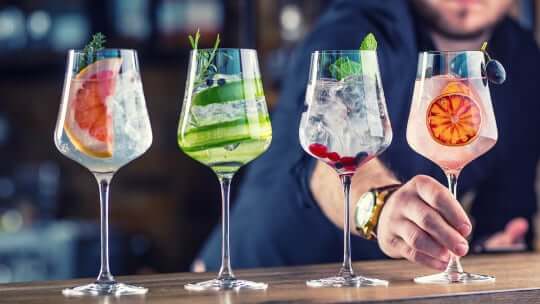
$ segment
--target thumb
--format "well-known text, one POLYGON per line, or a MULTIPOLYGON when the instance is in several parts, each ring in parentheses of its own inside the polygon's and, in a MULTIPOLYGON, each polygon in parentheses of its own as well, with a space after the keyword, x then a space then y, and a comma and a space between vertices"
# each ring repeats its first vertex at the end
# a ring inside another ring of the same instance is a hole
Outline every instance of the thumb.
POLYGON ((523 240, 526 234, 529 229, 529 225, 527 220, 524 218, 516 218, 508 222, 505 228, 504 232, 505 236, 509 242, 511 244, 516 243, 523 240))

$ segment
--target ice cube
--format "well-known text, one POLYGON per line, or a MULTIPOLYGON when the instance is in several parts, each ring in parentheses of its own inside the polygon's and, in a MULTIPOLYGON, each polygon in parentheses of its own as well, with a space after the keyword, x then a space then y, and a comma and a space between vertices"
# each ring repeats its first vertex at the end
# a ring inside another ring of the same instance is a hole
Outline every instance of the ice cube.
POLYGON ((340 86, 336 90, 336 95, 338 99, 345 105, 347 109, 349 114, 360 114, 365 110, 365 106, 364 99, 365 99, 363 79, 361 75, 355 75, 347 77, 341 81, 340 86))
POLYGON ((364 75, 363 80, 365 96, 365 123, 369 130, 371 136, 379 137, 383 137, 384 133, 383 127, 383 123, 382 119, 384 119, 386 115, 380 113, 385 113, 385 102, 384 95, 382 89, 381 84, 378 78, 366 75, 364 75))
POLYGON ((308 120, 306 132, 307 138, 309 142, 319 143, 328 146, 328 142, 330 137, 330 135, 327 124, 326 125, 325 119, 323 115, 317 114, 318 115, 310 116, 308 120))
POLYGON ((336 84, 335 82, 325 81, 318 81, 315 86, 314 91, 314 101, 320 106, 324 106, 332 102, 335 102, 335 92, 336 84))
POLYGON ((109 114, 113 117, 114 137, 115 145, 122 148, 123 151, 133 151, 149 145, 151 140, 151 136, 150 123, 148 119, 144 96, 140 79, 138 73, 128 71, 119 75, 116 81, 115 92, 108 101, 109 114))
POLYGON ((197 126, 201 126, 223 122, 231 121, 239 119, 244 118, 246 114, 246 102, 243 100, 236 101, 224 103, 214 103, 204 106, 194 106, 191 110, 194 117, 194 122, 197 126))

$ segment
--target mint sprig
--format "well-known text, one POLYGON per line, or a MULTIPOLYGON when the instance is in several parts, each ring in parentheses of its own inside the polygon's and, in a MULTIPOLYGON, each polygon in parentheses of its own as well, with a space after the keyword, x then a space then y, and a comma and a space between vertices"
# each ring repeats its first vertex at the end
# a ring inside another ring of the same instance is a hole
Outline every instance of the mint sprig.
POLYGON ((376 39, 373 33, 368 33, 363 40, 360 46, 360 50, 367 51, 376 51, 378 44, 376 39))
POLYGON ((334 63, 329 66, 329 70, 332 76, 338 80, 338 81, 352 75, 362 75, 362 69, 361 65, 357 62, 352 61, 347 57, 339 57, 334 63))
POLYGON ((92 36, 91 40, 83 49, 82 55, 79 58, 78 67, 78 71, 80 71, 93 62, 97 61, 97 56, 96 52, 103 50, 106 42, 106 37, 100 31, 92 36))
MULTIPOLYGON (((217 71, 217 67, 213 63, 216 53, 217 49, 218 49, 221 42, 219 33, 218 33, 213 47, 211 51, 200 51, 201 60, 200 58, 201 65, 201 69, 200 69, 195 82, 196 85, 201 83, 207 78, 217 71)), ((194 36, 190 35, 188 37, 190 43, 193 50, 198 50, 198 46, 200 38, 200 29, 198 29, 194 36)))
MULTIPOLYGON (((338 80, 341 80, 349 76, 362 74, 362 67, 361 63, 351 60, 347 57, 340 57, 332 64, 328 67, 332 76, 338 80)), ((361 43, 359 50, 362 51, 376 51, 378 44, 376 39, 373 33, 368 33, 364 38, 361 43)))

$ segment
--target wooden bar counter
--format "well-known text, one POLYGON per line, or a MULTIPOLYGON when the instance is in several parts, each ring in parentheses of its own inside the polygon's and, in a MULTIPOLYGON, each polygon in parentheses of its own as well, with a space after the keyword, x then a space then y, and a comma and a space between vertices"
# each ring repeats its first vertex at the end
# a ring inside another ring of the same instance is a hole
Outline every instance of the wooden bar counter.
POLYGON ((540 254, 528 254, 496 255, 473 256, 465 258, 463 262, 465 268, 473 272, 489 274, 496 276, 496 283, 460 285, 421 285, 413 283, 412 278, 419 275, 433 273, 433 271, 402 260, 391 260, 355 263, 354 267, 357 273, 389 280, 391 284, 387 287, 351 288, 308 288, 305 284, 306 279, 334 275, 339 265, 325 265, 247 270, 235 272, 238 277, 267 282, 271 285, 267 291, 223 292, 211 292, 197 293, 184 290, 183 285, 188 282, 212 278, 216 274, 212 273, 197 274, 191 273, 133 276, 119 278, 123 281, 142 285, 151 289, 146 296, 108 297, 75 297, 67 298, 61 295, 61 290, 66 287, 88 282, 88 279, 8 284, 0 285, 0 303, 34 304, 85 303, 132 303, 136 304, 151 303, 167 304, 190 303, 196 304, 215 303, 224 304, 247 303, 260 303, 270 304, 291 302, 298 303, 433 303, 540 303, 540 254))

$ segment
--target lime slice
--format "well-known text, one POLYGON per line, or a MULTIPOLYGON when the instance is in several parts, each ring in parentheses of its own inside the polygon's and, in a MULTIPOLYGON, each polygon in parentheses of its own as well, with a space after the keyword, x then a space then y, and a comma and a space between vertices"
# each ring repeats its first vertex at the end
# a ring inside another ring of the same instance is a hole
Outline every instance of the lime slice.
POLYGON ((203 106, 215 103, 223 103, 236 100, 240 100, 255 99, 264 96, 264 93, 262 83, 260 79, 253 79, 251 80, 242 80, 229 82, 222 85, 209 88, 198 93, 194 96, 192 101, 194 105, 203 106))

